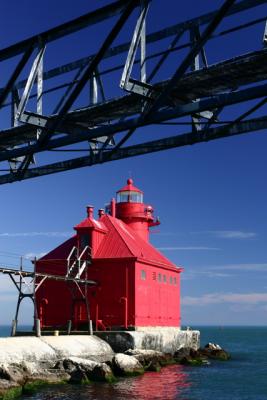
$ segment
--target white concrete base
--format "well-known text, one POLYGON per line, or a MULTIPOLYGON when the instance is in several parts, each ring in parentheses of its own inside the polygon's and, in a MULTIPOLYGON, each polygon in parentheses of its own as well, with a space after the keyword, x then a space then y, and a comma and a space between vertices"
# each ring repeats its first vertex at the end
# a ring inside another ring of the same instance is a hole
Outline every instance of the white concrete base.
POLYGON ((189 330, 184 331, 179 328, 165 328, 160 327, 157 329, 148 329, 142 328, 135 331, 121 331, 113 332, 115 331, 96 332, 95 334, 102 338, 103 340, 107 341, 115 352, 124 352, 129 349, 134 349, 138 350, 143 349, 160 351, 164 353, 173 353, 182 347, 189 347, 197 350, 200 346, 200 332, 189 330))
POLYGON ((103 360, 107 360, 113 356, 113 352, 108 343, 95 336, 85 335, 71 336, 43 336, 39 338, 35 337, 20 337, 0 338, 0 364, 4 363, 15 363, 19 364, 24 361, 27 362, 40 362, 42 361, 51 362, 59 359, 73 357, 85 357, 99 361, 103 360))

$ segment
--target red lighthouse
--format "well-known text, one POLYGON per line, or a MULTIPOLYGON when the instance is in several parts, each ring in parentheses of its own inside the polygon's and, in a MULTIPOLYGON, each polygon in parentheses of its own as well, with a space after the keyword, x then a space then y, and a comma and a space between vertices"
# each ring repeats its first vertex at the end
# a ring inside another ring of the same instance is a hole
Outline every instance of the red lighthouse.
POLYGON ((143 203, 143 192, 134 186, 132 179, 128 179, 127 185, 117 192, 117 200, 112 200, 106 210, 100 209, 98 213, 98 219, 94 218, 92 205, 87 207, 87 217, 79 224, 75 226, 76 234, 68 240, 37 261, 36 267, 37 271, 66 276, 71 274, 77 278, 95 281, 95 286, 86 286, 81 289, 73 281, 68 283, 60 281, 45 281, 36 295, 39 317, 43 328, 64 328, 70 319, 75 329, 81 329, 86 325, 89 313, 95 330, 136 329, 146 327, 180 327, 180 273, 182 269, 176 266, 149 243, 149 233, 152 226, 159 225, 159 221, 154 219, 152 206, 143 203))

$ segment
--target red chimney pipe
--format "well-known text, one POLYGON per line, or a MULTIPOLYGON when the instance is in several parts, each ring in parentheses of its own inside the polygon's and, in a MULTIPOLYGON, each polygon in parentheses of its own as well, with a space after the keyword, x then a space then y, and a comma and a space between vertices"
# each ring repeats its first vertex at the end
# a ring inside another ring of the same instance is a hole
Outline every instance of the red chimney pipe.
POLYGON ((110 207, 111 209, 111 215, 112 217, 116 217, 116 203, 114 198, 112 198, 110 207))
POLYGON ((92 219, 93 217, 93 215, 94 207, 90 205, 88 205, 87 208, 87 217, 92 219))
POLYGON ((105 210, 103 209, 99 209, 98 211, 98 215, 100 219, 101 217, 102 216, 105 214, 105 210))

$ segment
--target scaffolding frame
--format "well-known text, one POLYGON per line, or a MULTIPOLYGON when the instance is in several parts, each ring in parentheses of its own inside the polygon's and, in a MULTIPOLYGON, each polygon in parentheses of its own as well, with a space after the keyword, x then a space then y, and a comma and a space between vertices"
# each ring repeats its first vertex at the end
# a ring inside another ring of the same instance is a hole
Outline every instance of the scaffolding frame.
MULTIPOLYGON (((87 279, 87 271, 85 271, 86 279, 81 279, 80 277, 49 274, 36 271, 36 258, 34 261, 34 271, 27 271, 23 270, 22 259, 21 260, 19 269, 13 269, 2 266, 0 268, 0 274, 8 275, 18 291, 18 296, 14 320, 12 322, 11 336, 17 336, 18 317, 21 303, 25 298, 29 298, 32 300, 34 308, 33 320, 34 319, 33 329, 37 337, 41 336, 41 326, 37 308, 36 295, 37 292, 46 280, 53 280, 66 282, 68 284, 74 283, 75 286, 78 290, 86 304, 86 309, 88 324, 88 330, 89 334, 92 334, 92 326, 90 318, 90 312, 87 293, 87 287, 97 285, 97 282, 87 279), (81 290, 83 285, 85 288, 85 293, 81 290), (15 279, 18 278, 18 281, 15 279)), ((72 314, 67 327, 67 333, 70 334, 72 328, 71 324, 72 314)))

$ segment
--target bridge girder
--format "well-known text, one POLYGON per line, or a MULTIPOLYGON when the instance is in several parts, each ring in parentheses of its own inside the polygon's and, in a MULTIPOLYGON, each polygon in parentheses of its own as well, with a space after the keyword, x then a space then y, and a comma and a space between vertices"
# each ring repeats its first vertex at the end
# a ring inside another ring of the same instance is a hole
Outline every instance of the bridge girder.
POLYGON ((217 28, 223 19, 266 4, 267 0, 226 0, 220 9, 185 22, 174 25, 153 33, 146 33, 145 24, 150 4, 149 0, 116 1, 116 2, 4 49, 0 50, 0 62, 22 54, 21 58, 4 87, 0 91, 0 111, 5 112, 10 105, 12 112, 12 127, 0 131, 0 162, 9 164, 9 168, 2 168, 0 176, 0 184, 8 183, 49 174, 167 149, 265 129, 267 124, 267 117, 246 119, 264 104, 267 91, 267 85, 263 82, 267 76, 267 52, 265 48, 209 65, 204 46, 209 41, 264 22, 266 17, 251 20, 216 33, 217 28), (43 61, 46 47, 49 43, 115 16, 117 20, 97 53, 44 72, 43 61), (135 131, 147 125, 163 124, 191 125, 191 132, 184 132, 162 139, 139 142, 135 140, 135 131), (42 152, 55 151, 78 151, 86 152, 85 156, 32 167, 36 162, 35 155, 42 152), (155 82, 158 72, 171 54, 189 47, 188 55, 182 57, 172 78, 155 82), (219 115, 225 107, 257 99, 263 99, 242 115, 229 121, 219 121, 219 115), (140 9, 131 43, 124 43, 115 47, 111 47, 127 20, 133 17, 136 8, 140 9), (111 94, 107 100, 102 77, 117 71, 122 71, 122 82, 116 81, 127 94, 121 91, 118 98, 111 94), (44 95, 66 88, 51 115, 42 115, 44 95), (75 77, 45 91, 43 87, 43 81, 64 75, 71 71, 77 71, 75 77), (128 52, 126 64, 99 70, 103 61, 128 52), (159 42, 169 37, 173 38, 170 47, 157 53, 148 52, 149 44, 159 42), (75 104, 88 82, 90 86, 89 104, 77 109, 75 104), (28 62, 33 63, 27 80, 18 80, 28 62), (140 64, 140 79, 131 78, 133 64, 140 64), (28 111, 29 101, 36 98, 37 111, 28 111), (148 61, 157 59, 148 75, 145 68, 148 61), (141 46, 141 59, 136 58, 138 46, 141 46), (189 32, 189 41, 178 43, 189 32), (72 147, 79 142, 84 147, 77 149, 72 147), (37 51, 37 55, 32 62, 32 54, 37 51), (134 143, 124 146, 129 139, 134 143))

